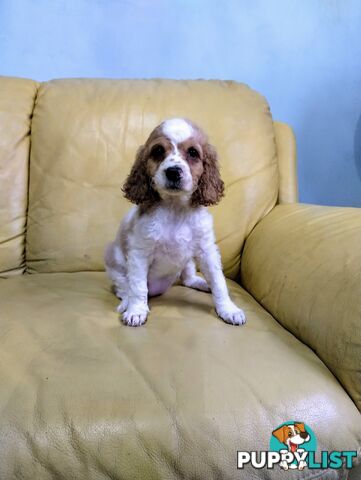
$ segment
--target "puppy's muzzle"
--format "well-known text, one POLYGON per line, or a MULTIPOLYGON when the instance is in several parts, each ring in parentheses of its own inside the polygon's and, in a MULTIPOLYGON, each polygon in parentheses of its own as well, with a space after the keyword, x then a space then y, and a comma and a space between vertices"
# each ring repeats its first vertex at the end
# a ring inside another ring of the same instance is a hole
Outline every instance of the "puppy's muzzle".
POLYGON ((177 166, 172 166, 174 167, 168 167, 165 172, 166 176, 167 179, 172 182, 179 182, 182 176, 182 170, 181 168, 177 166))
POLYGON ((182 175, 183 173, 181 168, 177 166, 171 166, 173 167, 168 167, 165 171, 165 175, 168 181, 170 189, 171 188, 179 188, 182 179, 182 175))

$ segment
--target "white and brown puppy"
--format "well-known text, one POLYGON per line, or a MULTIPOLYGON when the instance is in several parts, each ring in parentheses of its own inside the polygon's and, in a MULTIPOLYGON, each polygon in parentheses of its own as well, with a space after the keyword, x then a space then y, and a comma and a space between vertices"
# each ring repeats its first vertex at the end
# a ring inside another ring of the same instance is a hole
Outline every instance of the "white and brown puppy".
POLYGON ((126 325, 137 326, 144 324, 148 314, 148 297, 162 294, 177 280, 188 287, 212 293, 217 314, 227 323, 238 325, 245 323, 245 316, 242 310, 235 305, 230 298, 223 273, 219 252, 215 242, 211 216, 205 206, 217 204, 223 194, 223 183, 220 177, 215 149, 211 146, 202 130, 189 120, 174 118, 165 121, 155 128, 144 145, 139 148, 135 162, 123 188, 124 196, 136 205, 123 219, 114 242, 108 245, 105 252, 106 270, 113 284, 115 294, 122 300, 118 308, 126 325), (206 280, 196 275, 195 260, 197 261, 206 280))

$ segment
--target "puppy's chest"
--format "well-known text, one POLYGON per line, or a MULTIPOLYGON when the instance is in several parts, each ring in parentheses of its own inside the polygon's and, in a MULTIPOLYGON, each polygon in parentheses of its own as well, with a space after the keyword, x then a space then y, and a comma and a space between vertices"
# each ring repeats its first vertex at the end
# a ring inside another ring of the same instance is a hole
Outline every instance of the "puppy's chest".
POLYGON ((152 244, 153 256, 159 260, 163 259, 176 264, 183 263, 183 260, 193 256, 198 242, 194 230, 189 222, 184 221, 174 222, 170 222, 163 221, 161 224, 156 222, 149 226, 146 233, 147 241, 152 244))
POLYGON ((174 228, 168 227, 159 232, 159 234, 154 240, 154 252, 156 256, 165 256, 175 260, 187 257, 192 256, 193 252, 195 239, 191 229, 188 225, 184 225, 178 228, 174 228))

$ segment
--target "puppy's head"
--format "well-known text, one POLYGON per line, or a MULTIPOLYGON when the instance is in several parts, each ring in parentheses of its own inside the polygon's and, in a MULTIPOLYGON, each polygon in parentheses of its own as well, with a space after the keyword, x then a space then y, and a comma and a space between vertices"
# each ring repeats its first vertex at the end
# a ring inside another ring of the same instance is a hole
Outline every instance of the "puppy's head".
POLYGON ((138 149, 137 156, 131 171, 124 185, 123 190, 125 197, 136 204, 150 205, 164 199, 171 198, 189 202, 192 206, 205 205, 212 205, 217 203, 223 195, 224 185, 220 177, 216 151, 208 142, 207 137, 201 129, 189 120, 177 118, 164 121, 153 130, 145 144, 138 149))

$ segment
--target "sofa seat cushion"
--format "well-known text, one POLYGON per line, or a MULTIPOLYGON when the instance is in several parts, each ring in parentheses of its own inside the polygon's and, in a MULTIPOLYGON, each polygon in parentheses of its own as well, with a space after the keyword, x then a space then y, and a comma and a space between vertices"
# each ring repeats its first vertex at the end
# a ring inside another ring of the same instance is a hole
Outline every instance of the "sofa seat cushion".
MULTIPOLYGON (((151 300, 151 315, 145 326, 138 328, 127 327, 120 323, 116 311, 117 299, 112 295, 104 272, 28 274, 0 281, 1 329, 0 372, 1 378, 0 401, 0 478, 43 479, 57 478, 96 479, 136 479, 185 478, 210 479, 259 478, 252 468, 236 471, 236 450, 268 450, 272 430, 287 420, 304 421, 316 433, 319 450, 359 450, 361 441, 361 422, 359 412, 332 374, 313 352, 277 323, 252 297, 233 282, 229 281, 231 295, 246 311, 248 322, 243 328, 227 325, 216 317, 209 294, 177 286, 164 295, 151 300)), ((264 472, 268 479, 280 479, 279 467, 264 472)), ((324 471, 318 478, 341 478, 342 473, 335 470, 332 477, 324 471)), ((304 470, 296 478, 311 478, 310 471, 304 470)))

